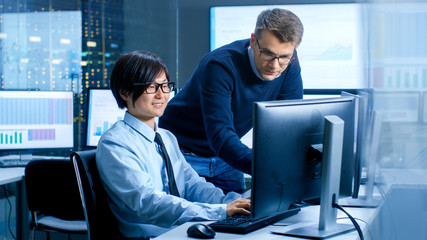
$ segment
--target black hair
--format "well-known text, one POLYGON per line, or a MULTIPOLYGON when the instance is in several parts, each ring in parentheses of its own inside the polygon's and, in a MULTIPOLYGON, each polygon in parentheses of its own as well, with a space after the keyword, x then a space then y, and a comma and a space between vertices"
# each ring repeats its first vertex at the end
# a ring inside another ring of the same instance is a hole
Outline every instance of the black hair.
POLYGON ((127 107, 126 102, 119 94, 124 94, 129 96, 132 95, 132 105, 146 89, 148 85, 145 85, 153 82, 157 77, 163 73, 165 73, 167 79, 169 82, 169 76, 167 68, 165 64, 161 58, 155 54, 145 51, 134 51, 122 55, 117 61, 111 73, 110 80, 110 87, 113 94, 120 109, 127 107), (135 83, 143 84, 135 87, 135 83))

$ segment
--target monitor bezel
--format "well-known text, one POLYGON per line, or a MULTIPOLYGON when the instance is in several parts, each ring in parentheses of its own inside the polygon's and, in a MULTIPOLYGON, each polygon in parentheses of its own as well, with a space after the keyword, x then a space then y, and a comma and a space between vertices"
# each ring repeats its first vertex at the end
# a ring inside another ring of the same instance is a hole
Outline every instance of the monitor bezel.
POLYGON ((71 145, 63 146, 51 146, 35 147, 27 148, 29 147, 11 148, 2 148, 0 145, 0 151, 2 156, 6 155, 15 154, 30 154, 44 153, 48 150, 51 152, 70 152, 75 146, 75 135, 74 130, 75 132, 74 119, 74 109, 75 111, 74 102, 74 92, 70 90, 71 91, 66 91, 62 90, 58 91, 36 90, 9 89, 8 89, 5 89, 1 92, 6 92, 20 94, 27 94, 31 91, 31 94, 44 94, 57 93, 70 94, 71 100, 71 120, 70 118, 71 124, 72 130, 71 128, 72 135, 68 137, 72 137, 71 145))
MULTIPOLYGON (((98 146, 96 145, 92 145, 89 140, 91 132, 90 130, 92 117, 91 104, 92 104, 91 99, 92 101, 93 93, 96 91, 110 91, 113 96, 114 97, 113 93, 112 93, 110 88, 88 88, 87 102, 86 106, 87 112, 86 126, 85 143, 85 147, 90 148, 95 148, 98 146)), ((118 108, 117 104, 118 103, 114 102, 115 106, 118 108)), ((122 110, 125 111, 127 110, 122 110)))
MULTIPOLYGON (((351 196, 353 189, 354 163, 355 161, 354 150, 355 98, 350 96, 342 96, 344 97, 315 99, 290 100, 259 102, 254 102, 253 151, 252 178, 252 195, 251 212, 255 218, 261 217, 272 212, 287 211, 286 206, 279 206, 282 204, 300 208, 304 205, 291 205, 295 202, 318 200, 320 196, 321 186, 320 164, 313 159, 298 165, 303 172, 298 172, 294 169, 291 170, 285 169, 289 175, 298 174, 305 176, 313 176, 313 178, 300 184, 305 186, 300 189, 293 185, 293 189, 285 193, 287 199, 282 199, 282 196, 266 196, 270 194, 277 194, 277 190, 268 189, 265 186, 272 184, 280 184, 281 180, 274 183, 270 180, 265 180, 266 176, 272 178, 279 173, 266 172, 265 166, 269 166, 270 170, 275 171, 279 168, 274 164, 274 160, 269 160, 264 157, 264 152, 269 151, 268 148, 261 150, 263 143, 272 146, 271 140, 257 137, 263 132, 265 138, 266 138, 265 132, 268 127, 260 127, 257 123, 269 118, 268 113, 261 113, 264 109, 279 107, 283 108, 281 116, 286 113, 291 117, 285 121, 292 121, 292 116, 290 111, 295 109, 295 107, 311 105, 309 109, 320 104, 329 104, 342 103, 341 109, 345 106, 352 108, 344 111, 345 113, 330 111, 324 111, 316 114, 315 118, 321 126, 318 130, 321 135, 315 136, 311 136, 315 142, 323 141, 324 115, 336 115, 348 121, 345 131, 346 152, 342 154, 346 156, 347 160, 343 161, 341 173, 341 185, 345 187, 340 192, 340 197, 346 197, 351 196), (281 203, 273 203, 271 203, 279 198, 281 203), (267 210, 263 209, 266 205, 270 207, 267 210), (308 166, 305 170, 304 166, 308 166)), ((277 132, 287 133, 288 130, 279 129, 276 125, 269 134, 280 134, 277 132)), ((279 166, 290 166, 292 162, 286 161, 279 166)), ((284 147, 278 152, 283 151, 284 147)), ((307 155, 307 152, 302 153, 307 155)), ((290 131, 294 130, 289 128, 290 131)))

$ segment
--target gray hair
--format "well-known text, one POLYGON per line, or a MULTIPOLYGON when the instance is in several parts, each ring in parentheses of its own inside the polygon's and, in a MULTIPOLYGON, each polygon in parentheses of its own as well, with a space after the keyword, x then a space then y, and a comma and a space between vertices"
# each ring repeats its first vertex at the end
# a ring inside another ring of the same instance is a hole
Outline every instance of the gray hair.
POLYGON ((288 10, 276 8, 272 9, 268 9, 261 12, 258 16, 257 20, 254 34, 257 40, 261 35, 262 31, 266 30, 270 31, 282 42, 293 42, 297 46, 301 43, 302 39, 303 31, 303 26, 300 20, 295 14, 288 10))

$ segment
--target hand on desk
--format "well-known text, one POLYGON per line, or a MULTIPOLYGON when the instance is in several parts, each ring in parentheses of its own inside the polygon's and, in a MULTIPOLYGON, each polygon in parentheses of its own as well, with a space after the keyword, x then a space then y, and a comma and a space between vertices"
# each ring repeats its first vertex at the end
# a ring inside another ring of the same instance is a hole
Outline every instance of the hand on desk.
POLYGON ((229 217, 233 215, 238 214, 250 215, 250 203, 251 205, 250 199, 247 199, 239 198, 235 200, 227 205, 226 213, 227 211, 227 217, 229 217))

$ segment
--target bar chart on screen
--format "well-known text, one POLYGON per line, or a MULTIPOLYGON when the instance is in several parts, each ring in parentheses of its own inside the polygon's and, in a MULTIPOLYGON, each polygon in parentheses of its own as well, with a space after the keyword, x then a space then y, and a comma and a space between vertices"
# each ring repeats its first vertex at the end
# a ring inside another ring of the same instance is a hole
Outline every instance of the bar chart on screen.
POLYGON ((371 86, 377 89, 394 90, 427 90, 427 45, 423 43, 427 37, 427 33, 425 30, 427 27, 427 3, 411 4, 404 1, 394 4, 377 4, 372 6, 372 18, 379 20, 370 26, 372 31, 376 33, 376 38, 373 42, 373 46, 371 50, 372 71, 371 86), (401 9, 396 13, 395 9, 401 9))
MULTIPOLYGON (((121 116, 116 116, 118 117, 114 120, 110 121, 100 121, 94 124, 93 129, 94 127, 93 135, 96 136, 100 136, 110 128, 114 123, 123 119, 123 117, 121 116)), ((115 117, 114 115, 113 117, 115 117)))
POLYGON ((118 121, 123 120, 124 115, 126 110, 119 108, 113 95, 110 89, 90 89, 89 92, 88 111, 87 128, 87 132, 86 136, 87 140, 86 145, 92 147, 97 146, 99 140, 102 134, 108 130, 113 125, 118 121))
POLYGON ((73 92, 67 91, 0 91, 0 107, 1 111, 0 120, 0 149, 7 150, 18 149, 55 148, 67 148, 73 146, 73 92))
POLYGON ((374 78, 373 87, 376 88, 400 90, 416 90, 423 89, 427 90, 427 64, 423 65, 417 65, 416 64, 409 66, 390 66, 378 67, 374 69, 374 78))
POLYGON ((22 144, 22 136, 24 132, 23 130, 8 130, 6 131, 2 130, 4 131, 0 131, 0 144, 22 144))
POLYGON ((49 129, 16 129, 0 130, 0 144, 13 144, 17 145, 22 144, 26 141, 36 141, 55 140, 55 129, 51 128, 49 129), (25 139, 23 138, 26 137, 25 139))

